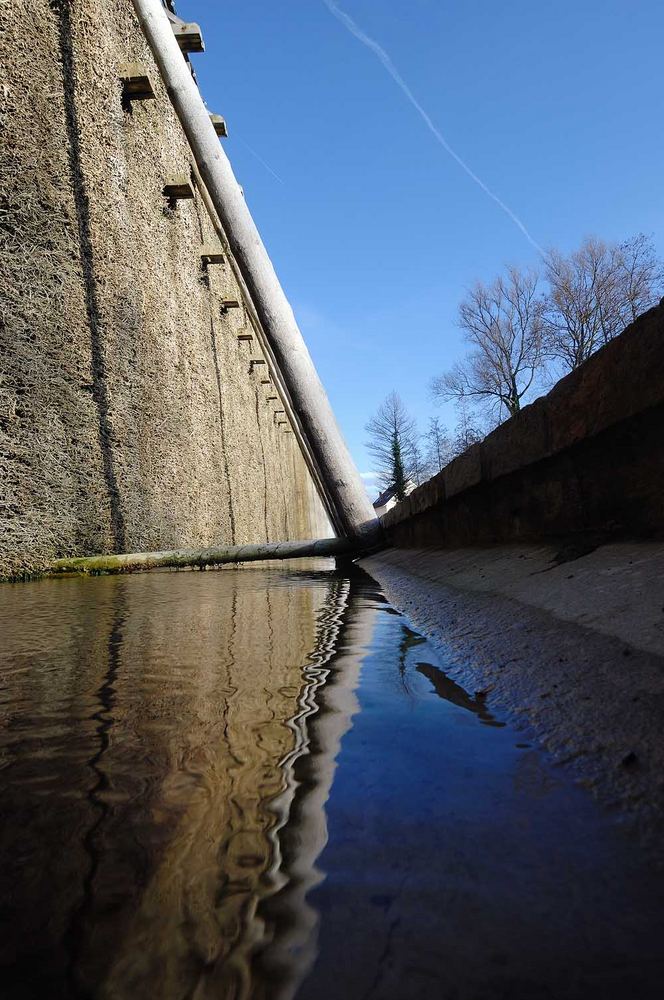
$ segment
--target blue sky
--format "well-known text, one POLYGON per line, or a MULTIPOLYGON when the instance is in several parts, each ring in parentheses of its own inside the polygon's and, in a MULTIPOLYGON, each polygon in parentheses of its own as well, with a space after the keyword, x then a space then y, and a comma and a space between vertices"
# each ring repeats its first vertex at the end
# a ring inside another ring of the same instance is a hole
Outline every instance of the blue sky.
MULTIPOLYGON (((464 354, 463 337, 455 322, 459 300, 476 279, 491 280, 506 263, 536 264, 538 254, 514 222, 444 150, 374 54, 347 31, 322 0, 249 0, 216 2, 178 0, 178 14, 202 25, 207 51, 192 57, 207 106, 226 117, 230 134, 224 145, 304 334, 360 471, 370 470, 363 425, 389 391, 396 388, 423 428, 433 413, 454 425, 454 408, 436 406, 429 396, 429 380, 464 354)), ((617 240, 641 231, 652 235, 664 255, 664 130, 661 125, 664 85, 661 63, 664 5, 653 0, 562 0, 546 3, 518 0, 339 0, 339 4, 385 51, 435 125, 477 176, 520 218, 539 245, 572 249, 588 233, 617 240)))

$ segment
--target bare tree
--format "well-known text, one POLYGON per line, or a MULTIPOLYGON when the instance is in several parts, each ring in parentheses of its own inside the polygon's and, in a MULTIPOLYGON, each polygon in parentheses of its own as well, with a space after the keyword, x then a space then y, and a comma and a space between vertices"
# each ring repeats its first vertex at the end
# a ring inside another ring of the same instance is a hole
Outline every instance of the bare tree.
POLYGON ((429 423, 429 428, 424 436, 426 442, 425 465, 426 473, 428 477, 435 475, 447 465, 452 457, 452 446, 447 429, 442 423, 440 417, 431 417, 429 423))
POLYGON ((480 427, 471 420, 467 405, 465 401, 461 401, 458 407, 459 418, 455 430, 454 438, 451 447, 452 457, 456 457, 464 452, 473 445, 482 440, 484 436, 480 427))
POLYGON ((404 479, 412 478, 416 481, 413 465, 421 462, 417 448, 417 430, 415 421, 409 413, 399 395, 393 390, 380 405, 376 413, 365 425, 365 429, 369 436, 366 446, 376 462, 375 468, 381 488, 385 489, 394 485, 399 476, 398 463, 402 462, 404 479))
POLYGON ((505 410, 510 417, 520 410, 522 400, 543 367, 543 341, 542 300, 538 293, 538 274, 533 271, 523 271, 511 266, 504 277, 499 277, 491 286, 479 282, 460 305, 459 322, 472 349, 468 357, 448 372, 432 381, 433 394, 443 400, 466 400, 487 404, 490 409, 505 410))
POLYGON ((546 274, 550 287, 544 315, 546 353, 571 370, 586 361, 591 354, 616 336, 641 313, 654 304, 662 293, 664 270, 655 253, 651 240, 642 233, 620 244, 611 244, 594 237, 587 238, 579 249, 566 256, 555 250, 549 252, 546 259, 546 274))
POLYGON ((622 316, 621 327, 626 326, 642 313, 656 304, 664 292, 664 262, 657 257, 651 238, 641 233, 619 245, 617 249, 618 268, 620 279, 622 306, 622 316))
POLYGON ((546 261, 546 271, 550 289, 546 300, 545 319, 545 336, 547 352, 570 370, 577 367, 614 334, 615 316, 618 299, 617 277, 612 248, 604 241, 591 237, 585 240, 580 248, 567 256, 555 250, 549 251, 546 261))
POLYGON ((405 452, 405 467, 408 471, 408 478, 418 486, 430 477, 427 471, 426 459, 422 450, 420 437, 415 424, 413 436, 407 444, 405 452))

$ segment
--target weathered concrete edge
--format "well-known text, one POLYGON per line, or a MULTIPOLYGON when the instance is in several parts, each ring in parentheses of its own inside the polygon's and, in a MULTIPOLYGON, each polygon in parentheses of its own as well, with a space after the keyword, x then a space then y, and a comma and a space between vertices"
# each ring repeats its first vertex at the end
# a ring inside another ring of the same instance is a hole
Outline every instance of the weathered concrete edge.
POLYGON ((407 499, 387 512, 381 520, 388 534, 398 525, 474 488, 492 483, 502 477, 518 472, 586 441, 614 426, 664 403, 664 305, 660 304, 642 315, 620 335, 596 353, 582 366, 559 381, 549 393, 527 406, 517 415, 499 426, 482 442, 471 447, 430 480, 414 490, 407 499))
MULTIPOLYGON (((655 864, 664 866, 664 742, 661 738, 661 714, 664 701, 664 657, 634 648, 618 635, 603 634, 585 623, 582 613, 575 622, 491 590, 473 592, 455 586, 454 575, 432 572, 432 562, 448 553, 424 553, 410 550, 391 550, 362 560, 360 566, 378 581, 390 602, 439 648, 448 675, 471 693, 482 692, 492 712, 524 732, 526 738, 541 746, 604 806, 614 811, 616 821, 637 837, 655 864)), ((523 548, 514 547, 513 558, 516 568, 524 557, 523 548)), ((652 581, 662 591, 664 579, 652 581)), ((478 564, 482 564, 482 553, 477 551, 478 564)))

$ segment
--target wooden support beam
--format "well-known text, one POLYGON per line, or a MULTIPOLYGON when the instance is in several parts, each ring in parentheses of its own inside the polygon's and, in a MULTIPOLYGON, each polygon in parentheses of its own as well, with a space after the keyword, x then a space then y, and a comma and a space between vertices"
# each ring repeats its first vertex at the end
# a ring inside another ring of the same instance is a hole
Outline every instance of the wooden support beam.
POLYGON ((220 305, 220 309, 222 313, 226 313, 228 311, 232 309, 239 308, 240 304, 238 300, 224 299, 220 305))
POLYGON ((127 99, 133 101, 152 99, 156 97, 153 83, 148 71, 144 65, 136 62, 122 65, 119 69, 119 75, 123 88, 123 96, 127 99))
POLYGON ((216 133, 220 138, 225 138, 229 136, 225 119, 221 115, 215 114, 210 114, 210 119, 216 133))
POLYGON ((211 264, 222 264, 225 262, 225 258, 221 248, 214 245, 204 245, 201 250, 201 261, 204 267, 206 267, 211 264))
POLYGON ((194 189, 190 179, 185 175, 177 175, 167 179, 163 189, 163 194, 172 201, 193 199, 195 195, 194 189))
POLYGON ((181 51, 185 53, 196 52, 203 52, 205 47, 200 26, 196 23, 189 23, 185 22, 175 23, 170 24, 181 51))
POLYGON ((317 540, 280 542, 214 547, 197 550, 172 550, 144 553, 105 555, 59 559, 45 571, 47 575, 57 576, 114 574, 167 567, 182 568, 191 567, 198 568, 233 563, 279 559, 326 557, 356 554, 356 546, 346 538, 328 538, 317 540))

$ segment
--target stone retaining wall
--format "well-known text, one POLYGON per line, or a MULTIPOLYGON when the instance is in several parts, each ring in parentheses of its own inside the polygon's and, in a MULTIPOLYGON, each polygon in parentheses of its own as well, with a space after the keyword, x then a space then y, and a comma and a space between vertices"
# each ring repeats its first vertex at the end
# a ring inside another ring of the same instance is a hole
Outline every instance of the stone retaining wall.
POLYGON ((583 366, 566 376, 546 395, 494 430, 484 441, 473 446, 381 518, 390 544, 400 547, 452 546, 584 536, 588 537, 653 536, 664 529, 664 304, 640 316, 624 333, 595 354, 583 366))

